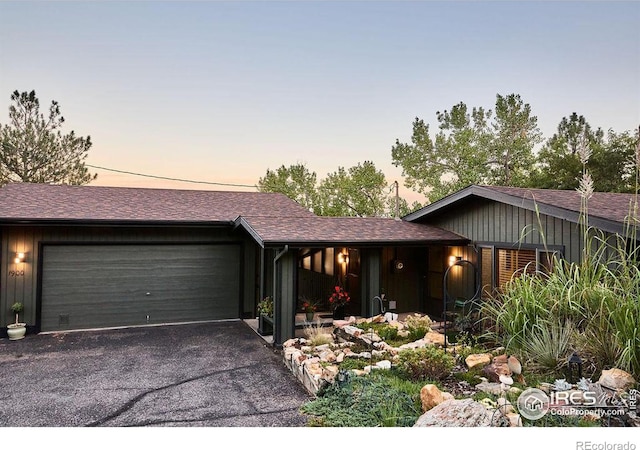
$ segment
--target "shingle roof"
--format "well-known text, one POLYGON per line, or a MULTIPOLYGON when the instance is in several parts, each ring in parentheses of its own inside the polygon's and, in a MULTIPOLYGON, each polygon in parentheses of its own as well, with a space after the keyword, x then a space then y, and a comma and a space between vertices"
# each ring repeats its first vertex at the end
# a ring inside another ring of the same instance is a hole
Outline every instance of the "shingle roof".
POLYGON ((262 245, 292 245, 309 246, 333 243, 360 245, 369 245, 391 243, 414 243, 418 244, 437 243, 454 245, 469 243, 467 239, 456 234, 434 226, 410 223, 405 221, 385 218, 337 217, 303 217, 285 218, 263 217, 239 217, 236 221, 237 225, 245 229, 262 245))
MULTIPOLYGON (((525 199, 531 199, 540 204, 544 204, 554 206, 576 212, 580 212, 581 202, 580 194, 574 190, 559 190, 518 188, 497 186, 482 186, 488 189, 525 199)), ((589 211, 589 215, 593 217, 598 217, 623 223, 629 212, 630 204, 635 198, 635 194, 602 192, 595 192, 588 202, 589 211)))
MULTIPOLYGON (((538 209, 541 213, 575 222, 579 219, 581 208, 581 196, 576 190, 561 190, 472 185, 431 204, 405 217, 409 221, 420 221, 425 220, 430 216, 454 209, 461 206, 463 201, 468 201, 474 198, 484 198, 509 204, 531 210, 538 209)), ((611 232, 622 232, 633 201, 635 200, 635 194, 594 192, 588 203, 588 211, 590 224, 611 232)))
POLYGON ((312 213, 285 195, 274 193, 209 191, 86 186, 53 185, 25 183, 11 183, 0 189, 0 222, 37 222, 66 221, 93 222, 231 222, 239 215, 291 216, 314 217, 312 213))

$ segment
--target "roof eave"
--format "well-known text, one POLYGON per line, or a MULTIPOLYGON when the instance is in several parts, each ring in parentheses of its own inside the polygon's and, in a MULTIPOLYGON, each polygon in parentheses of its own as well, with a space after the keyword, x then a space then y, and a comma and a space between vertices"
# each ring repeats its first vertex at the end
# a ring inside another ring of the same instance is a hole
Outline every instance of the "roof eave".
POLYGON ((90 226, 178 226, 217 227, 231 227, 234 221, 210 221, 166 220, 132 220, 120 219, 116 220, 110 219, 61 219, 39 218, 31 218, 27 219, 21 218, 0 218, 0 225, 37 225, 41 226, 50 225, 50 226, 59 225, 90 226))
POLYGON ((360 247, 406 246, 444 245, 468 245, 471 240, 464 238, 459 239, 424 239, 402 240, 373 240, 369 241, 359 240, 348 241, 334 240, 265 240, 262 247, 282 247, 284 244, 294 248, 315 247, 337 247, 341 246, 360 247))

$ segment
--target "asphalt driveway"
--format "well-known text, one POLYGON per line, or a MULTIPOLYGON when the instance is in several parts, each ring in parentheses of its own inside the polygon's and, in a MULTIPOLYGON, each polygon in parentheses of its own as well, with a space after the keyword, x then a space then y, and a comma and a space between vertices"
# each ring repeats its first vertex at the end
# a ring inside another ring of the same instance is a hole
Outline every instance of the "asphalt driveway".
POLYGON ((31 335, 20 341, 0 340, 0 426, 18 427, 141 426, 276 427, 305 426, 306 419, 298 409, 310 397, 284 365, 281 355, 268 346, 243 322, 215 323, 38 335, 31 335))

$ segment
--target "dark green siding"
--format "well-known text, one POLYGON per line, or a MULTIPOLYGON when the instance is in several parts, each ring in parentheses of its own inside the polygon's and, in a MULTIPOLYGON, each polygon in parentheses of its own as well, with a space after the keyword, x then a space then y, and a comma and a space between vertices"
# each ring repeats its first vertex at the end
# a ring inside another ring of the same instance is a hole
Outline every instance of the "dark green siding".
POLYGON ((512 245, 521 244, 554 247, 562 247, 565 259, 572 262, 580 262, 582 242, 582 232, 579 224, 545 215, 514 206, 484 199, 466 202, 455 211, 440 215, 429 219, 429 223, 460 234, 468 238, 475 243, 498 243, 512 245))
POLYGON ((137 245, 46 245, 42 247, 42 268, 41 331, 50 331, 196 321, 238 318, 240 310, 240 245, 172 245, 137 245))

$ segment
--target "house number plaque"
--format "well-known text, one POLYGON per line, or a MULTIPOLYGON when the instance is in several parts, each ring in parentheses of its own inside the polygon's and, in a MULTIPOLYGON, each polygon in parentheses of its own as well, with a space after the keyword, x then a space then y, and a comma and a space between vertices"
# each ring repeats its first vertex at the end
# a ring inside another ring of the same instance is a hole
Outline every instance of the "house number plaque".
POLYGON ((25 274, 24 270, 19 270, 17 271, 9 271, 9 276, 12 277, 23 277, 25 274))

